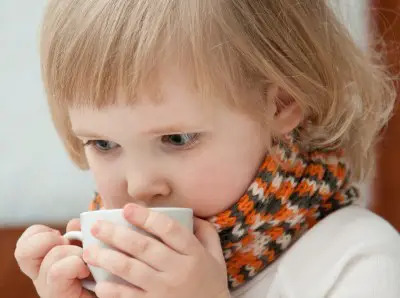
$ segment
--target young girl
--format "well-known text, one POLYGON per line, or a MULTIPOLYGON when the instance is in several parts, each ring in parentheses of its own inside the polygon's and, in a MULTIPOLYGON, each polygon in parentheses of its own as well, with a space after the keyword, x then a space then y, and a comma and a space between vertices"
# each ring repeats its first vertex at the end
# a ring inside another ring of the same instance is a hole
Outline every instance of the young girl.
MULTIPOLYGON (((43 76, 54 123, 73 161, 83 169, 89 169, 94 174, 99 194, 93 204, 107 209, 123 208, 126 219, 157 237, 151 238, 108 222, 98 222, 91 231, 96 237, 112 246, 115 250, 91 247, 84 251, 68 242, 56 231, 41 225, 31 226, 18 241, 15 255, 22 271, 31 278, 40 296, 61 298, 90 297, 91 293, 82 288, 80 280, 89 277, 88 264, 101 267, 123 278, 129 285, 106 282, 98 283, 95 290, 97 297, 199 298, 350 297, 400 297, 400 241, 398 233, 383 219, 357 205, 361 201, 355 183, 367 178, 373 167, 373 148, 378 135, 390 116, 395 97, 392 83, 372 55, 357 48, 344 28, 336 19, 324 0, 228 0, 61 0, 51 0, 47 9, 42 30, 41 51, 43 76), (195 227, 194 234, 167 217, 147 209, 155 206, 186 207, 194 209, 195 227)), ((80 228, 76 220, 69 223, 67 230, 80 228)))

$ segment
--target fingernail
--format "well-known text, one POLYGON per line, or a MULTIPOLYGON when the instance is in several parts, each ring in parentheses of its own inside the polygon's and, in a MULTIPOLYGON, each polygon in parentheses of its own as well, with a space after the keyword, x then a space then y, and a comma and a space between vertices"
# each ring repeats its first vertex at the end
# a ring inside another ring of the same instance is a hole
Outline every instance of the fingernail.
POLYGON ((127 205, 126 205, 124 209, 125 217, 130 217, 128 218, 132 217, 135 212, 136 207, 137 206, 133 204, 129 204, 127 205))
POLYGON ((99 220, 92 226, 91 231, 92 235, 94 236, 98 235, 99 231, 101 227, 101 221, 99 220))
POLYGON ((82 257, 85 262, 88 262, 89 261, 91 257, 90 253, 88 249, 84 249, 83 252, 82 257))

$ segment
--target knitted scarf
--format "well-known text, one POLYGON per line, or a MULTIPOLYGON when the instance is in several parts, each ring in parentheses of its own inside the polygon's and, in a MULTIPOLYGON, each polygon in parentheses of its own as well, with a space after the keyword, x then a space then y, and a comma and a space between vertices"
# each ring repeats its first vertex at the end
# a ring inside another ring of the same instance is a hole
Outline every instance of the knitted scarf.
MULTIPOLYGON (((359 196, 358 190, 353 186, 349 184, 350 173, 343 158, 343 150, 330 151, 318 150, 307 152, 302 152, 294 140, 294 133, 284 141, 274 145, 272 153, 267 155, 254 180, 244 195, 230 208, 210 218, 209 221, 214 224, 219 234, 227 268, 229 289, 233 290, 244 284, 270 265, 304 233, 329 214, 354 202, 359 196)), ((102 200, 97 194, 95 199, 91 203, 90 209, 95 210, 102 207, 102 200)))

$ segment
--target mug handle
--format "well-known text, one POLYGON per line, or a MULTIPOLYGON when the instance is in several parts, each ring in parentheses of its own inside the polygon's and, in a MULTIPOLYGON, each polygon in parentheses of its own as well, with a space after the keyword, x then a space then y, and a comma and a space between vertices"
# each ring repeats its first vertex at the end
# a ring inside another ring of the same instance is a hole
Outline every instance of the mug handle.
MULTIPOLYGON (((63 237, 69 240, 76 240, 82 242, 83 242, 83 236, 81 231, 71 231, 64 234, 63 237)), ((81 283, 83 288, 84 288, 93 292, 95 291, 96 282, 88 280, 82 280, 81 283)))

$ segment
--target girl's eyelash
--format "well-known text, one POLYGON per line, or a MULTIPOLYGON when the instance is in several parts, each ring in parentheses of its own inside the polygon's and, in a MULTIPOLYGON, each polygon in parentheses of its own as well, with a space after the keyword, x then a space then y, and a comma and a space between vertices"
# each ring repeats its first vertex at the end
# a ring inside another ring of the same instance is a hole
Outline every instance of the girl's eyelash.
POLYGON ((162 136, 161 141, 168 146, 178 150, 186 150, 191 148, 198 142, 201 135, 200 133, 184 133, 180 134, 176 134, 166 135, 162 136), (189 139, 187 143, 183 144, 174 144, 174 142, 178 142, 183 140, 182 139, 189 139))
MULTIPOLYGON (((176 150, 187 150, 192 148, 198 142, 201 135, 200 133, 183 133, 177 134, 165 135, 161 137, 161 141, 163 145, 168 147, 169 149, 176 150)), ((116 143, 105 140, 88 140, 83 143, 83 147, 88 147, 93 148, 98 152, 102 154, 106 154, 112 152, 120 146, 116 143)))
POLYGON ((119 147, 119 145, 113 142, 104 140, 89 140, 85 142, 84 141, 83 146, 85 147, 87 146, 92 147, 101 153, 108 153, 115 149, 119 147), (111 148, 102 148, 99 145, 100 142, 102 142, 104 146, 105 145, 114 144, 115 146, 111 148))
POLYGON ((96 140, 87 140, 89 141, 85 141, 83 144, 83 146, 93 146, 95 144, 96 140))

